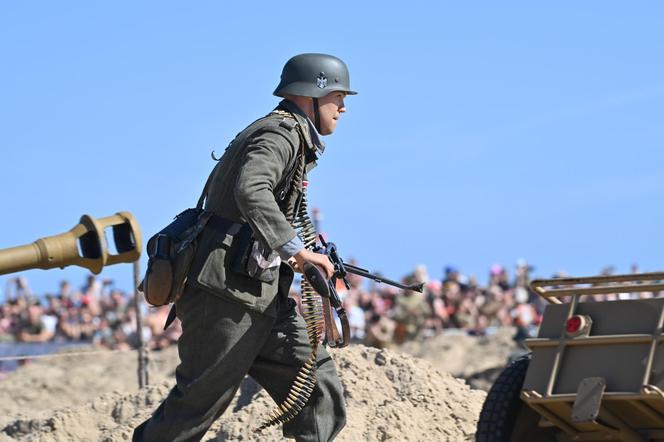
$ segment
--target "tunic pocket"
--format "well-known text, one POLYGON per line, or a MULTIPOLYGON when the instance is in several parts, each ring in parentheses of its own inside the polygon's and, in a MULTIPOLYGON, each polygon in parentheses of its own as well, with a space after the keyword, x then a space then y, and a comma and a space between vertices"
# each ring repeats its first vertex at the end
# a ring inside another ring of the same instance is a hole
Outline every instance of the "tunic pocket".
POLYGON ((253 309, 261 298, 262 287, 260 281, 230 270, 230 252, 233 241, 233 235, 228 234, 224 235, 210 230, 201 242, 205 245, 200 252, 206 254, 202 267, 196 278, 196 282, 202 287, 214 294, 242 304, 253 309))

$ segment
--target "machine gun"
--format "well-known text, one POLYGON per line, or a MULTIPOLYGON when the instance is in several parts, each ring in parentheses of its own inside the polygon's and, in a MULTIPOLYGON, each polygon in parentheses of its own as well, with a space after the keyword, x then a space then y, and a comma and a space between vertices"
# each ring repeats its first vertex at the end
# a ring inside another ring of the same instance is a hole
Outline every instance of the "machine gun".
POLYGON ((31 269, 50 269, 58 267, 63 268, 70 265, 76 265, 87 269, 95 274, 100 273, 103 267, 109 265, 134 262, 139 259, 141 251, 141 234, 137 221, 130 212, 119 212, 114 215, 108 217, 96 219, 88 215, 83 215, 77 225, 67 232, 52 236, 39 239, 31 244, 0 250, 0 275, 31 269), (116 254, 109 253, 107 241, 104 230, 111 227, 113 236, 116 254))
POLYGON ((350 344, 350 326, 345 310, 336 290, 336 283, 340 278, 349 290, 351 286, 346 277, 350 273, 372 279, 377 282, 383 282, 403 289, 423 291, 423 284, 405 285, 370 273, 366 270, 346 263, 340 258, 335 244, 326 242, 319 234, 320 246, 315 246, 315 229, 305 212, 299 218, 297 223, 301 228, 303 242, 315 252, 326 255, 335 268, 329 281, 321 268, 306 261, 301 268, 304 274, 301 284, 301 299, 302 313, 312 351, 305 363, 301 366, 285 399, 274 411, 270 413, 269 418, 253 431, 258 432, 270 426, 287 422, 297 415, 308 400, 316 384, 316 372, 318 353, 322 330, 325 329, 325 342, 331 347, 341 348, 350 344), (334 318, 333 309, 338 315, 342 328, 342 335, 340 335, 334 318))
POLYGON ((326 255, 334 265, 334 273, 328 281, 323 272, 316 266, 305 262, 303 270, 305 276, 317 293, 322 296, 326 335, 326 340, 329 346, 339 348, 347 346, 350 341, 350 329, 348 319, 340 298, 336 290, 336 281, 341 279, 348 290, 351 286, 346 276, 350 273, 367 278, 379 283, 383 283, 407 290, 422 292, 424 284, 405 285, 400 283, 371 273, 367 270, 344 262, 338 253, 337 246, 331 242, 326 242, 322 235, 318 235, 322 246, 317 246, 313 251, 326 255), (342 324, 342 336, 338 331, 331 313, 332 308, 337 314, 342 324))

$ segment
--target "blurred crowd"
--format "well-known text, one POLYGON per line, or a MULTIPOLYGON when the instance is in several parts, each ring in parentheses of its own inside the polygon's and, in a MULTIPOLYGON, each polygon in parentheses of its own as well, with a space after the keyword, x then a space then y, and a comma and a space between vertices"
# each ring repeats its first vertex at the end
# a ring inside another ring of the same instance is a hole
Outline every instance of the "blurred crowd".
MULTIPOLYGON (((397 345, 409 340, 425 339, 452 330, 480 336, 494 333, 497 327, 512 327, 516 330, 514 340, 519 341, 536 335, 547 301, 532 291, 529 285, 533 268, 523 259, 519 259, 511 273, 503 265, 495 264, 489 268, 488 283, 480 285, 475 276, 467 277, 453 266, 445 267, 442 279, 430 279, 424 266, 417 267, 414 272, 403 279, 404 284, 424 283, 424 293, 400 290, 386 285, 371 285, 368 289, 363 287, 362 278, 352 275, 349 279, 350 289, 339 285, 338 292, 348 314, 353 341, 380 348, 397 345)), ((580 299, 584 302, 650 298, 659 294, 638 291, 631 293, 585 295, 580 299)), ((600 273, 603 277, 615 274, 614 267, 606 267, 600 273)), ((640 273, 638 266, 632 265, 630 273, 640 273)), ((564 272, 558 272, 552 278, 565 278, 564 272)))
POLYGON ((525 260, 519 260, 511 278, 507 268, 497 264, 490 266, 488 282, 481 286, 475 276, 466 277, 454 266, 447 266, 441 279, 430 279, 425 266, 418 266, 413 273, 403 278, 402 282, 408 285, 424 283, 424 293, 399 289, 383 284, 364 285, 363 278, 353 275, 349 276, 350 290, 343 286, 338 287, 338 292, 348 315, 353 341, 380 348, 397 345, 409 340, 425 339, 452 329, 474 335, 484 335, 492 333, 497 327, 514 326, 517 331, 516 340, 523 339, 534 333, 540 321, 545 301, 532 293, 528 286, 532 269, 525 260))
MULTIPOLYGON (((430 278, 425 267, 419 266, 401 281, 406 284, 424 283, 424 293, 398 289, 385 284, 376 284, 356 275, 349 276, 350 290, 339 284, 338 291, 348 315, 353 341, 381 348, 399 344, 408 340, 425 339, 450 330, 476 335, 491 334, 497 327, 508 326, 516 327, 516 341, 534 335, 542 316, 545 301, 530 290, 529 283, 533 268, 524 260, 518 260, 513 270, 497 264, 490 267, 487 283, 481 286, 475 277, 466 277, 454 266, 445 267, 441 278, 430 278)), ((99 279, 91 275, 82 287, 75 290, 68 281, 62 281, 57 292, 38 297, 32 293, 26 280, 20 277, 9 280, 0 312, 0 343, 83 343, 113 349, 128 349, 136 346, 139 341, 133 296, 114 288, 113 281, 99 279)), ((151 350, 157 350, 176 343, 181 330, 178 320, 164 332, 163 328, 169 307, 149 308, 142 303, 143 323, 141 336, 151 350)), ((648 294, 595 295, 594 300, 610 300, 652 296, 648 294)), ((298 284, 294 284, 290 294, 299 302, 298 284)), ((613 273, 612 267, 601 272, 606 275, 613 273)), ((633 267, 632 272, 637 273, 639 268, 633 267)))
MULTIPOLYGON (((99 279, 90 274, 81 289, 76 289, 67 281, 62 281, 57 292, 38 297, 33 294, 26 279, 21 277, 10 279, 5 289, 5 302, 1 305, 0 316, 0 343, 74 343, 91 344, 112 349, 128 349, 137 346, 139 339, 136 323, 136 311, 133 296, 114 288, 112 281, 99 279)), ((168 313, 168 307, 158 308, 149 308, 143 303, 143 324, 141 336, 151 349, 159 349, 177 342, 181 330, 178 323, 164 331, 163 326, 168 313)))

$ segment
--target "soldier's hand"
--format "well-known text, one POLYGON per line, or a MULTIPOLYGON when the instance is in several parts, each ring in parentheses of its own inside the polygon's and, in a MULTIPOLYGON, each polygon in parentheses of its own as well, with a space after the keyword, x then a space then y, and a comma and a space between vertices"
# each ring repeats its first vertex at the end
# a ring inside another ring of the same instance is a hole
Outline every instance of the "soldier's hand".
POLYGON ((303 273, 303 270, 299 268, 297 262, 294 257, 292 257, 288 259, 288 264, 292 267, 295 272, 299 273, 303 273))
POLYGON ((305 261, 318 266, 324 270, 327 278, 331 278, 334 272, 334 267, 332 263, 326 255, 313 252, 307 249, 303 249, 293 256, 289 262, 296 272, 303 273, 305 261), (294 259, 294 263, 290 262, 294 259))

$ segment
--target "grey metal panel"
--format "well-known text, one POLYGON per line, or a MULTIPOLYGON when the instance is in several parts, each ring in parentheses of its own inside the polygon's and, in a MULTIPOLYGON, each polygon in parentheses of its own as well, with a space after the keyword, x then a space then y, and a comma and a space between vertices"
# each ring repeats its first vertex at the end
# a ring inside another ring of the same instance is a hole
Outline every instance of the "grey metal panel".
POLYGON ((555 339, 560 337, 563 330, 569 308, 569 304, 550 304, 546 306, 538 334, 538 338, 551 338, 555 339))
POLYGON ((559 374, 553 390, 553 394, 575 394, 580 383, 584 378, 595 377, 601 377, 606 379, 606 392, 639 392, 645 369, 644 361, 647 356, 649 348, 649 344, 628 344, 612 345, 603 345, 580 347, 569 347, 565 349, 559 374))
MULTIPOLYGON (((660 311, 664 302, 664 298, 652 298, 654 299, 579 303, 576 313, 590 316, 593 320, 591 336, 618 334, 650 334, 654 332, 660 311)), ((551 304, 546 307, 543 320, 538 334, 539 338, 559 338, 563 330, 567 312, 569 308, 569 304, 551 304)))
POLYGON ((544 394, 546 390, 547 384, 552 368, 555 355, 557 350, 556 346, 551 348, 545 348, 537 349, 532 352, 532 357, 524 382, 523 389, 528 390, 534 390, 541 394, 544 394))

